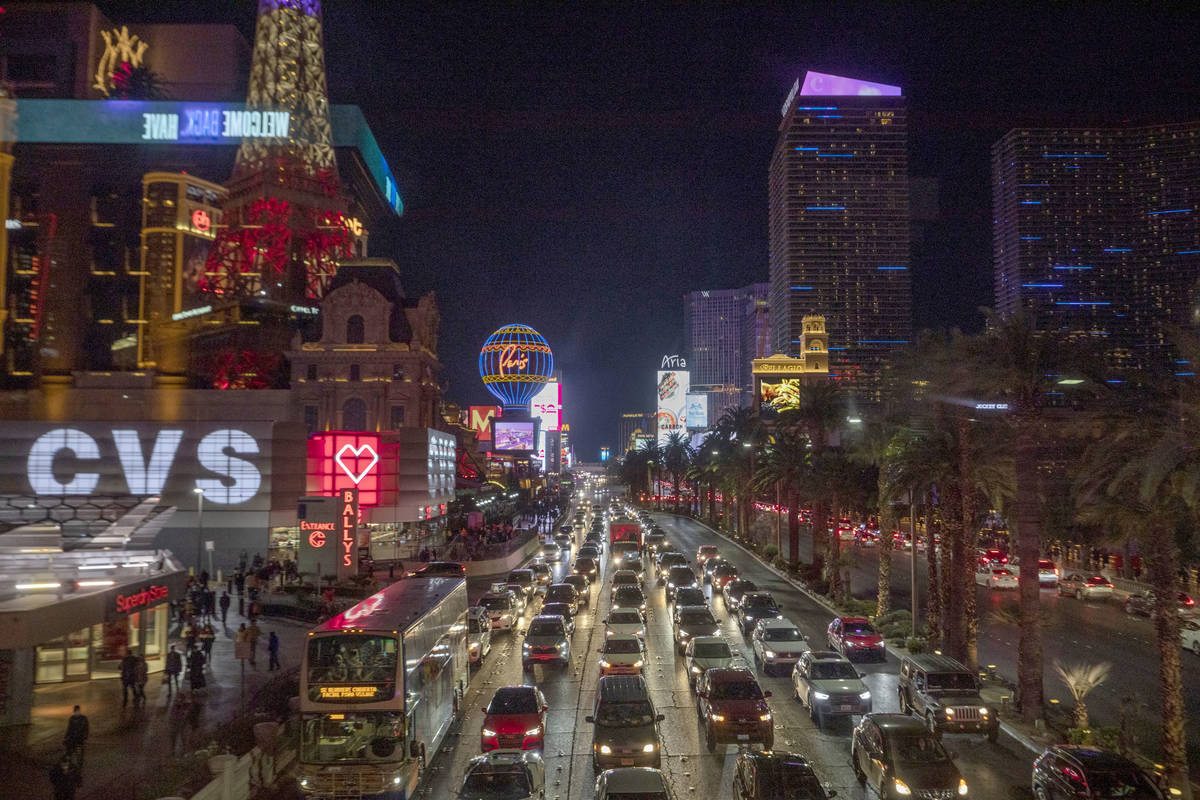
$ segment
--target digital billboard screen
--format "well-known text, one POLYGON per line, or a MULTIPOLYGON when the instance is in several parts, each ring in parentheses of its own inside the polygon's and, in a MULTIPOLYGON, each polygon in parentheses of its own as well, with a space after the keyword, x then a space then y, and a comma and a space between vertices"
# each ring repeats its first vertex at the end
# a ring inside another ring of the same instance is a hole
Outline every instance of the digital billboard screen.
POLYGON ((661 370, 657 372, 657 440, 660 445, 665 444, 669 436, 674 433, 682 433, 686 426, 686 399, 690 384, 690 372, 682 370, 661 370))
POLYGON ((494 440, 494 449, 501 451, 531 451, 535 450, 536 430, 535 423, 531 422, 506 421, 502 419, 495 419, 492 424, 494 440))
POLYGON ((769 408, 777 411, 799 407, 799 392, 800 380, 796 378, 781 378, 773 383, 766 380, 760 382, 759 401, 762 408, 769 408))
POLYGON ((689 428, 704 428, 708 427, 708 394, 688 394, 686 400, 686 426, 689 428))

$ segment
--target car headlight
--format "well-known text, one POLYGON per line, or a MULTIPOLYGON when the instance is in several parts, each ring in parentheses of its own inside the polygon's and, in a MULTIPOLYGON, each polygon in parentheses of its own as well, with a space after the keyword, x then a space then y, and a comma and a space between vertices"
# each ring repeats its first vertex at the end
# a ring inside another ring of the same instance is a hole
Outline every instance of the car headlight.
POLYGON ((308 779, 306 778, 302 778, 299 782, 300 786, 303 787, 307 787, 308 785, 308 779))
POLYGON ((762 713, 759 718, 761 722, 766 722, 771 720, 772 716, 770 712, 762 713))
POLYGON ((522 646, 522 651, 527 654, 530 650, 530 645, 527 643, 523 643, 522 646))
POLYGON ((684 630, 682 630, 678 633, 681 639, 686 639, 690 637, 690 633, 684 630))
POLYGON ((964 796, 968 794, 968 785, 965 779, 960 779, 957 791, 960 796, 964 796))
POLYGON ((720 723, 724 722, 726 718, 725 715, 716 713, 710 713, 710 717, 711 721, 715 722, 720 723))
POLYGON ((479 647, 480 642, 471 642, 469 646, 470 650, 477 650, 479 647))
POLYGON ((599 663, 602 668, 607 668, 611 667, 611 663, 607 660, 601 659, 599 663))
POLYGON ((562 642, 557 645, 557 649, 561 651, 566 649, 567 645, 567 643, 566 642, 562 642))
POLYGON ((609 755, 612 751, 609 745, 603 744, 599 746, 599 752, 604 755, 609 755))
POLYGON ((768 659, 772 659, 776 658, 777 654, 775 651, 769 650, 764 650, 764 657, 768 659))
POLYGON ((866 701, 871 699, 871 692, 868 690, 860 693, 859 696, 860 699, 866 701))
POLYGON ((895 792, 900 795, 911 795, 911 791, 905 783, 898 778, 894 778, 893 783, 895 792))
POLYGON ((393 778, 393 784, 398 786, 401 782, 401 776, 397 776, 393 778))
POLYGON ((643 752, 648 753, 652 753, 656 749, 656 745, 654 743, 650 743, 643 746, 643 752))
POLYGON ((829 694, 824 692, 814 691, 813 696, 815 700, 823 701, 829 699, 829 694))
POLYGON ((525 736, 535 736, 541 733, 541 727, 537 725, 537 727, 527 730, 524 733, 525 736))
POLYGON ((671 589, 675 588, 674 584, 669 582, 668 583, 667 585, 668 589, 671 589))
POLYGON ((745 614, 747 615, 744 615, 744 619, 747 621, 753 620, 753 616, 749 614, 745 614))
POLYGON ((990 710, 986 707, 980 707, 979 712, 981 716, 987 716, 990 714, 990 710))
POLYGON ((632 664, 633 668, 640 668, 644 665, 644 661, 643 660, 639 660, 632 664))
POLYGON ((488 729, 483 727, 482 732, 483 737, 496 737, 496 732, 488 729))
POLYGON ((954 717, 955 713, 953 708, 946 708, 945 711, 945 715, 948 717, 954 717))

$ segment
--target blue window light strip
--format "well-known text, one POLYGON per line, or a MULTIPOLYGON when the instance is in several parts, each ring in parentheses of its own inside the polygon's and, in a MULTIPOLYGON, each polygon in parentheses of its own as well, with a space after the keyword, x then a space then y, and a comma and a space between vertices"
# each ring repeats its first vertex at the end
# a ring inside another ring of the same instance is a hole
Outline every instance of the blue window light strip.
POLYGON ((1196 254, 1200 253, 1200 250, 1186 250, 1182 251, 1177 251, 1177 254, 1196 254))
POLYGON ((1040 205, 1044 203, 1041 201, 1031 201, 1027 200, 1025 201, 1021 201, 1021 205, 1040 205))
POLYGON ((1057 283, 1031 283, 1027 284, 1020 284, 1024 288, 1063 288, 1065 284, 1057 283))
POLYGON ((1017 185, 1020 187, 1037 187, 1039 188, 1044 187, 1048 188, 1051 185, 1047 183, 1022 183, 1017 185))
POLYGON ((1079 170, 1080 168, 1079 166, 1075 165, 1066 165, 1065 168, 1068 169, 1079 170))
POLYGON ((1113 379, 1108 379, 1104 382, 1111 384, 1121 384, 1125 382, 1123 380, 1113 379))
POLYGON ((1176 376, 1194 376, 1197 374, 1194 372, 1177 372, 1173 374, 1176 376))
POLYGON ((802 106, 797 106, 797 110, 838 110, 838 107, 824 107, 802 106))
POLYGON ((1193 209, 1185 208, 1186 209, 1163 210, 1150 212, 1146 212, 1150 215, 1177 214, 1182 213, 1190 213, 1193 209))
POLYGON ((1056 266, 1052 268, 1055 270, 1061 271, 1090 270, 1094 268, 1090 266, 1067 266, 1056 266))
POLYGON ((816 115, 817 118, 841 118, 844 116, 839 114, 834 115, 830 114, 826 114, 822 115, 816 115))
POLYGON ((1104 301, 1056 301, 1054 305, 1063 306, 1110 306, 1112 302, 1104 301))
POLYGON ((1038 236, 1021 236, 1020 239, 1023 240, 1040 240, 1044 237, 1038 236))
POLYGON ((1190 360, 1177 360, 1173 363, 1180 364, 1187 364, 1191 363, 1190 360))
POLYGON ((790 290, 812 290, 815 288, 811 286, 792 286, 790 290))
POLYGON ((842 206, 810 206, 805 208, 808 210, 846 210, 846 207, 842 206))
POLYGON ((1122 252, 1132 252, 1132 248, 1105 248, 1103 252, 1111 253, 1122 252))
POLYGON ((1043 154, 1043 158, 1107 158, 1108 154, 1043 154))
POLYGON ((817 151, 820 149, 816 147, 795 147, 794 150, 799 151, 817 151))
POLYGON ((847 348, 843 347, 835 347, 831 346, 826 348, 828 350, 844 350, 847 348))
POLYGON ((909 268, 906 266, 880 266, 875 269, 885 271, 901 271, 906 270, 909 268))

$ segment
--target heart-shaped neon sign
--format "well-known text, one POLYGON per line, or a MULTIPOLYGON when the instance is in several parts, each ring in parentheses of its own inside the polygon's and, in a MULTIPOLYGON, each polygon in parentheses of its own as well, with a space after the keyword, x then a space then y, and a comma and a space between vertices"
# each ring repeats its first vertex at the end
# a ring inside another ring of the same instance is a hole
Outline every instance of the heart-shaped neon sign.
POLYGON ((356 448, 352 445, 346 444, 335 454, 335 462, 356 486, 360 483, 379 461, 379 457, 376 451, 368 444, 363 444, 356 448), (343 461, 343 456, 348 452, 355 458, 360 460, 365 457, 364 452, 370 456, 370 463, 357 474, 343 461))

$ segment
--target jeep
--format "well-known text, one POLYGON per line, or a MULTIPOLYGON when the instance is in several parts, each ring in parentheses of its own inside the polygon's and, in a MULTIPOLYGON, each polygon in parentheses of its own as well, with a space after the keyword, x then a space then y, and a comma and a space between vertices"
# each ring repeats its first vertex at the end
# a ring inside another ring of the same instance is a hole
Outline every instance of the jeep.
POLYGON ((932 733, 985 733, 989 742, 996 742, 1000 723, 996 710, 989 707, 980 696, 978 679, 971 670, 949 657, 936 654, 915 654, 902 659, 898 688, 901 713, 914 714, 923 719, 932 733))

